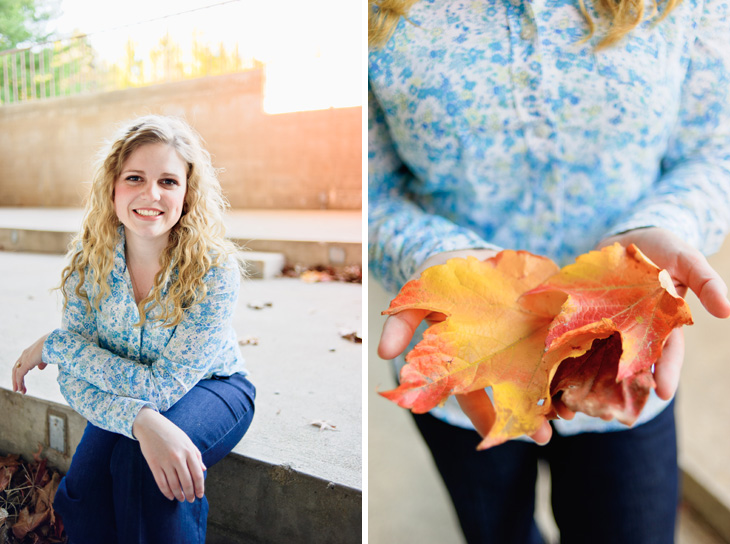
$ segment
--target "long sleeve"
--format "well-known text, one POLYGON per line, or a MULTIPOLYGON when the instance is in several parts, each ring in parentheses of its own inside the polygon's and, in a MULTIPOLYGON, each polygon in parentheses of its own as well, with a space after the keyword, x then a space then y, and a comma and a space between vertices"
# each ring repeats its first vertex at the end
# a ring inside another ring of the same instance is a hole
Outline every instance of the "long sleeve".
POLYGON ((71 407, 90 422, 100 428, 127 436, 134 439, 132 428, 137 415, 143 407, 156 408, 151 403, 133 398, 124 397, 103 391, 91 384, 70 374, 64 367, 60 366, 57 380, 64 397, 71 407))
POLYGON ((642 227, 655 226, 668 229, 705 253, 710 254, 718 250, 730 227, 730 18, 719 9, 720 2, 708 0, 702 6, 702 15, 699 19, 686 77, 682 85, 679 116, 662 164, 662 175, 646 195, 610 230, 611 234, 642 227))
MULTIPOLYGON (((96 325, 93 316, 86 312, 82 301, 71 296, 64 312, 64 328, 52 332, 44 346, 44 361, 59 363, 68 390, 75 392, 78 401, 74 407, 83 415, 88 402, 103 409, 116 410, 120 404, 128 411, 139 402, 152 405, 159 411, 166 411, 210 372, 211 365, 230 340, 232 318, 237 299, 240 277, 235 268, 218 268, 212 270, 207 280, 208 292, 205 300, 187 311, 183 321, 177 326, 158 359, 148 365, 118 355, 98 345, 97 334, 93 332, 96 325), (109 398, 105 394, 117 395, 117 400, 109 398), (80 381, 73 382, 72 377, 80 381)), ((129 419, 123 413, 122 419, 129 419)))
POLYGON ((477 248, 496 248, 471 230, 456 224, 441 215, 428 213, 408 198, 409 185, 413 180, 413 175, 399 157, 391 138, 384 116, 373 92, 369 88, 368 99, 368 236, 370 269, 389 290, 396 292, 428 257, 441 252, 477 248))

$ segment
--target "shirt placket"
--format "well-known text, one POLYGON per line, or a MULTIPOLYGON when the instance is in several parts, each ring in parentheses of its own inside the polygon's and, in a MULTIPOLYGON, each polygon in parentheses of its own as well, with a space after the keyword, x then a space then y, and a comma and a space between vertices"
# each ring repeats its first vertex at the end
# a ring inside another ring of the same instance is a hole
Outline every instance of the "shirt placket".
POLYGON ((540 16, 545 8, 543 0, 510 0, 508 4, 508 22, 510 30, 510 44, 512 51, 512 73, 515 108, 522 127, 531 178, 529 182, 530 191, 525 196, 524 208, 526 215, 522 219, 521 229, 530 239, 529 245, 536 251, 551 255, 560 242, 561 202, 559 177, 555 164, 558 142, 556 131, 555 113, 551 107, 551 94, 548 86, 549 68, 546 64, 546 50, 540 39, 546 35, 547 29, 540 26, 540 16))

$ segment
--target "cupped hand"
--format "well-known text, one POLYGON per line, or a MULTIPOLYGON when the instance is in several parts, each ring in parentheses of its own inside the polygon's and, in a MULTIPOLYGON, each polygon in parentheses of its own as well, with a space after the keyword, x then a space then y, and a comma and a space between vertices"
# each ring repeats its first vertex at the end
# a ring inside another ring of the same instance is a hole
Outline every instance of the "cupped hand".
POLYGON ((156 483, 164 496, 170 500, 176 499, 181 502, 186 500, 191 503, 197 498, 202 499, 204 495, 204 471, 207 470, 203 462, 201 453, 184 431, 162 415, 149 408, 143 408, 139 413, 133 425, 133 433, 139 442, 142 453, 150 468, 156 483))
MULTIPOLYGON (((728 287, 702 254, 677 236, 663 229, 651 227, 634 230, 604 239, 597 245, 598 249, 618 242, 625 246, 633 243, 652 261, 661 269, 666 269, 670 275, 680 296, 684 296, 688 288, 694 292, 706 310, 712 315, 719 318, 730 318, 730 302, 727 297, 728 287)), ((662 399, 667 400, 673 397, 677 389, 684 357, 684 337, 681 329, 675 329, 666 340, 660 357, 655 364, 654 375, 656 383, 656 393, 662 399)))
MULTIPOLYGON (((377 352, 382 359, 393 359, 402 353, 407 347, 411 341, 416 329, 424 319, 434 322, 443 320, 443 315, 425 310, 410 309, 402 311, 387 318, 384 324, 377 352)), ((453 258, 464 258, 472 256, 480 260, 485 260, 496 255, 497 251, 486 249, 478 249, 476 250, 463 250, 439 253, 426 260, 416 271, 410 279, 411 280, 419 278, 422 272, 428 268, 442 264, 453 258)))
POLYGON ((13 391, 25 394, 27 391, 24 381, 26 374, 31 370, 37 366, 41 371, 48 365, 42 361, 42 357, 43 345, 50 333, 41 337, 23 351, 21 355, 12 370, 12 381, 13 391))
MULTIPOLYGON (((409 309, 390 316, 386 319, 381 336, 377 351, 380 358, 387 359, 393 359, 402 353, 408 347, 416 330, 422 321, 435 322, 445 319, 443 314, 435 313, 418 309, 409 309)), ((455 396, 464 413, 471 421, 481 436, 486 436, 495 421, 495 410, 485 390, 480 390, 467 394, 460 394, 455 396)), ((416 280, 425 269, 442 264, 453 258, 464 258, 472 256, 480 260, 485 260, 496 255, 497 251, 485 249, 478 250, 464 250, 440 253, 427 259, 411 278, 416 280)), ((546 444, 552 436, 552 429, 546 418, 542 423, 540 429, 530 437, 540 444, 546 444)), ((566 419, 572 418, 574 413, 561 406, 558 410, 559 414, 566 419)))

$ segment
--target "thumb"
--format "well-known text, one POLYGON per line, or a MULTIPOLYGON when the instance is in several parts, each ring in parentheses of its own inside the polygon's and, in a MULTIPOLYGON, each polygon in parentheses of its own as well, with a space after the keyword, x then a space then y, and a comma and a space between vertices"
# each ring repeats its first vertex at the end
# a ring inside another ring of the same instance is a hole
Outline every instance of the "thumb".
POLYGON ((384 325, 377 351, 379 357, 383 359, 392 359, 398 356, 405 350, 412 338, 416 329, 423 320, 429 314, 429 310, 407 309, 388 317, 384 325))

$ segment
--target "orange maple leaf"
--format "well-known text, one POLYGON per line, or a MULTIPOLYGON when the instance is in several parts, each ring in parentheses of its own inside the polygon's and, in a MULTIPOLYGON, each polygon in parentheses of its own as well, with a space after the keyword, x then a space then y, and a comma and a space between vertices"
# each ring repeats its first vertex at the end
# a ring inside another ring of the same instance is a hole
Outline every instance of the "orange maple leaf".
POLYGON ((549 378, 551 370, 542 359, 548 327, 557 311, 536 305, 536 310, 526 310, 517 302, 522 294, 538 285, 558 271, 557 266, 550 260, 527 252, 506 250, 483 262, 475 258, 449 260, 446 264, 428 268, 419 279, 407 283, 384 314, 394 314, 407 309, 424 309, 447 316, 445 320, 431 325, 425 332, 422 340, 406 357, 407 364, 401 371, 399 388, 380 394, 415 413, 425 413, 443 402, 452 394, 463 394, 492 386, 496 420, 480 448, 494 445, 517 436, 534 433, 550 410, 549 378))
MULTIPOLYGON (((598 360, 595 355, 584 357, 593 350, 594 342, 618 334, 618 344, 609 352, 601 342, 602 379, 597 382, 590 395, 585 380, 561 387, 553 383, 552 392, 564 391, 561 400, 571 409, 602 417, 612 416, 629 425, 634 423, 655 385, 650 370, 661 354, 664 343, 674 327, 692 324, 691 312, 685 300, 679 296, 667 271, 659 269, 633 244, 626 248, 617 243, 611 246, 579 256, 574 264, 566 266, 557 274, 523 296, 520 302, 527 308, 537 305, 544 294, 559 292, 568 296, 560 312, 551 325, 546 340, 546 360, 553 363, 576 357, 583 363, 591 360, 595 371, 598 360)), ((555 368, 564 381, 569 372, 562 368, 567 362, 555 368)))
POLYGON ((521 251, 504 251, 482 263, 474 258, 449 260, 446 264, 426 269, 419 279, 407 283, 384 314, 394 314, 407 309, 423 309, 446 316, 444 320, 428 327, 420 343, 406 356, 407 363, 401 371, 399 388, 380 394, 415 413, 423 413, 444 402, 449 395, 470 393, 491 386, 497 419, 480 445, 480 450, 521 435, 535 433, 545 417, 555 417, 551 397, 558 396, 571 409, 606 418, 616 418, 628 424, 634 423, 655 384, 650 369, 661 353, 663 343, 673 328, 692 322, 687 303, 677 295, 667 271, 661 271, 633 245, 626 249, 617 244, 579 257, 574 264, 559 270, 551 260, 521 251))

